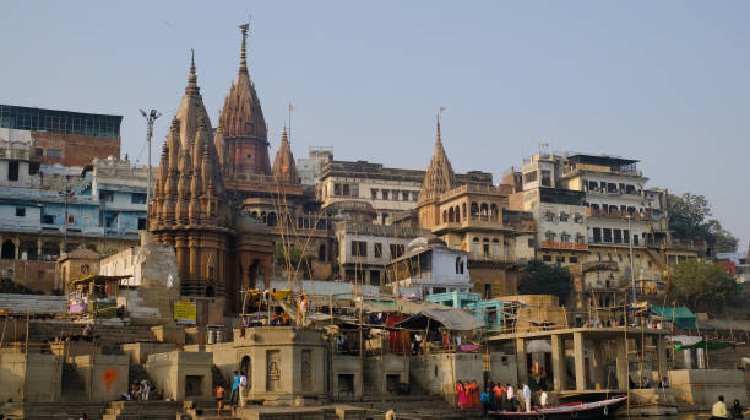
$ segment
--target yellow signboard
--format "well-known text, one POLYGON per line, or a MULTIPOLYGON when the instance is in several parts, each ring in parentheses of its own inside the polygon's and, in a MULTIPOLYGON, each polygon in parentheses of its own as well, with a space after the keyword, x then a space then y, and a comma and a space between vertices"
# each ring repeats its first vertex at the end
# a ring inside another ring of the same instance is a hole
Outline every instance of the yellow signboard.
POLYGON ((192 302, 186 301, 182 301, 174 303, 174 318, 178 323, 183 324, 196 324, 197 314, 196 304, 192 302))

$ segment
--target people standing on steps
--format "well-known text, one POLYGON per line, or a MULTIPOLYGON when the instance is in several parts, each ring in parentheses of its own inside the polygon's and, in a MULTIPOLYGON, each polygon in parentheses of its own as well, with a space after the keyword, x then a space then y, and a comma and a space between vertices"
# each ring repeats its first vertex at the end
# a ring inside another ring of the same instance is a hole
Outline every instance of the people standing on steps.
POLYGON ((240 406, 244 407, 245 405, 245 400, 247 385, 247 378, 244 372, 240 372, 239 383, 239 398, 240 406))
POLYGON ((220 385, 219 384, 216 388, 215 393, 217 401, 217 416, 220 417, 222 416, 222 412, 224 407, 224 392, 225 394, 224 388, 220 385))
POLYGON ((239 372, 234 370, 234 374, 231 391, 232 389, 230 400, 230 404, 236 406, 238 401, 239 395, 240 379, 239 372))

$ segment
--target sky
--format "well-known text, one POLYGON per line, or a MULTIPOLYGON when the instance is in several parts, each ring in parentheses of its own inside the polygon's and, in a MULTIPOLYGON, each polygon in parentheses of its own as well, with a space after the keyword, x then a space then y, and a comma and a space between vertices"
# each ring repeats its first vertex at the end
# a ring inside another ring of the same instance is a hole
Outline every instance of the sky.
POLYGON ((491 1, 381 0, 376 2, 330 1, 129 1, 125 2, 0 0, 0 103, 122 115, 122 153, 145 164, 145 123, 137 109, 150 107, 165 113, 156 123, 152 159, 156 165, 162 142, 186 85, 191 47, 196 50, 197 78, 213 125, 238 68, 240 36, 238 26, 250 18, 249 65, 269 128, 272 159, 291 103, 297 107, 291 116, 291 140, 296 159, 306 157, 309 146, 332 146, 336 160, 373 160, 393 167, 426 168, 433 150, 435 113, 445 106, 441 125, 444 145, 455 169, 492 171, 496 178, 538 150, 540 141, 549 143, 552 150, 611 154, 639 160, 651 186, 706 195, 713 207, 713 215, 741 241, 740 250, 746 249, 750 235, 750 196, 747 184, 750 149, 750 25, 750 1, 491 1))

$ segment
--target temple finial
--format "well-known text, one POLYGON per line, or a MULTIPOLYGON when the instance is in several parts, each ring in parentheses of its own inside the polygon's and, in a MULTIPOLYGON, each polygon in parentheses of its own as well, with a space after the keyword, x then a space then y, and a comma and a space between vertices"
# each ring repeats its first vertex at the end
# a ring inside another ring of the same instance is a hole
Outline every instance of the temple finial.
POLYGON ((246 48, 247 39, 250 28, 249 22, 241 25, 239 27, 241 31, 242 37, 240 56, 240 69, 239 67, 240 72, 247 71, 246 48))
POLYGON ((441 114, 444 110, 445 112, 445 107, 441 107, 440 106, 439 111, 436 115, 436 145, 440 145, 442 141, 441 136, 441 131, 440 120, 441 114))
POLYGON ((186 93, 189 94, 195 93, 199 93, 199 89, 197 83, 196 69, 195 62, 195 50, 191 48, 191 62, 188 82, 188 86, 186 88, 186 93))

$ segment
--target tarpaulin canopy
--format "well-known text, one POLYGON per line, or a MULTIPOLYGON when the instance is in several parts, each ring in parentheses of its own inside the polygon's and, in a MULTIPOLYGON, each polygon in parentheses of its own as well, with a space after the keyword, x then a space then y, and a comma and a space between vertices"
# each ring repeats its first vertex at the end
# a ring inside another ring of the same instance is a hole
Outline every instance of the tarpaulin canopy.
POLYGON ((674 345, 675 350, 697 349, 699 348, 709 350, 718 350, 730 347, 732 344, 722 341, 710 340, 706 341, 702 340, 692 345, 686 345, 678 344, 674 345))
POLYGON ((657 315, 667 320, 673 320, 675 327, 682 329, 697 329, 696 316, 688 307, 668 307, 652 306, 651 311, 657 315))
POLYGON ((468 331, 478 329, 484 327, 484 322, 476 318, 465 310, 445 307, 435 307, 431 308, 424 308, 417 314, 397 324, 398 327, 405 328, 422 329, 426 327, 427 323, 427 319, 436 321, 448 329, 458 331, 468 331))

